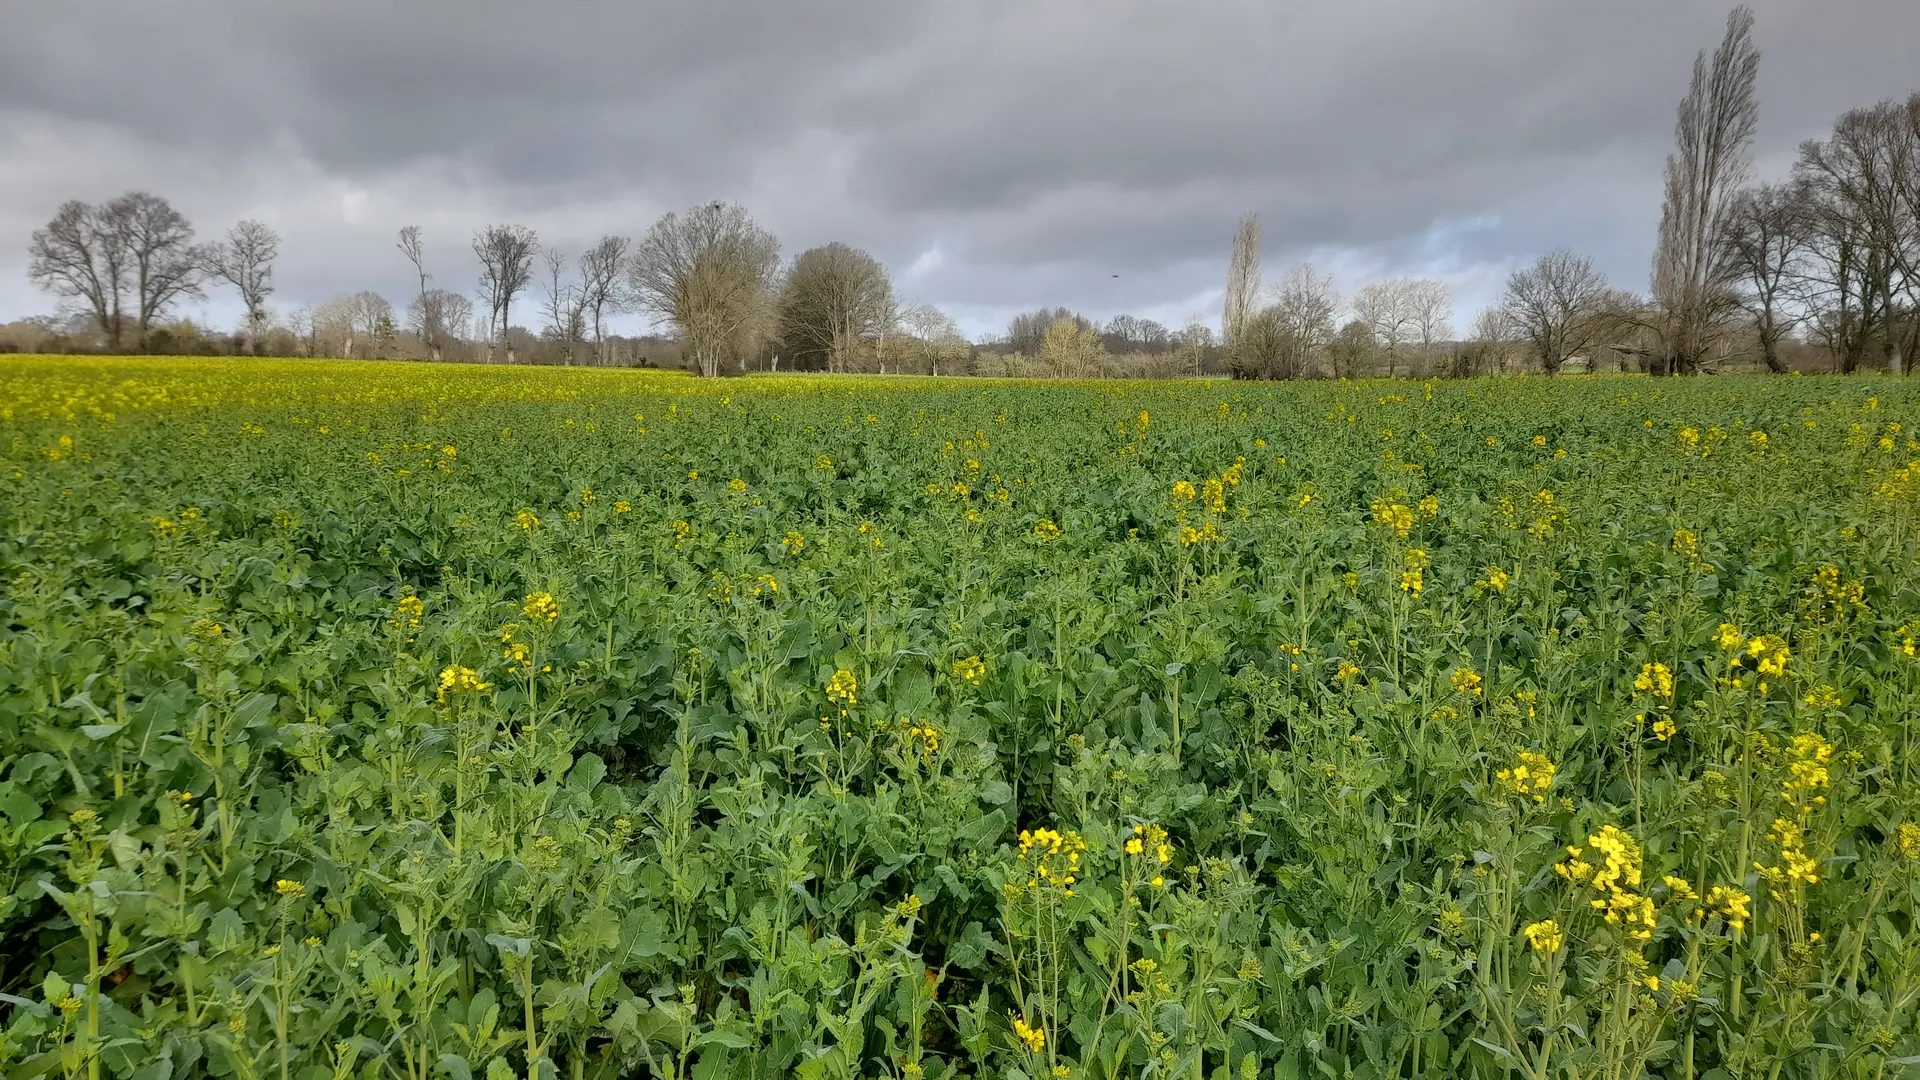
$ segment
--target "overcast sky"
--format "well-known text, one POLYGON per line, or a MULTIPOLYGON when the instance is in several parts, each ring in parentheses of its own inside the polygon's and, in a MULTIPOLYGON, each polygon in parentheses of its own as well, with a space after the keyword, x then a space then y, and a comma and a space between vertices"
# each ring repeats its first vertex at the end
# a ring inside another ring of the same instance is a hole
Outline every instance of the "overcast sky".
MULTIPOLYGON (((1718 43, 1727 10, 1722 0, 950 0, 723 0, 501 3, 490 0, 65 0, 0 2, 0 322, 54 309, 25 279, 27 238, 69 197, 98 202, 137 187, 171 198, 209 239, 240 218, 259 218, 283 234, 277 309, 371 287, 403 306, 415 286, 392 240, 400 225, 422 224, 437 285, 472 293, 478 273, 469 239, 486 222, 522 222, 572 254, 607 231, 640 237, 661 213, 716 199, 739 201, 793 253, 835 239, 866 248, 893 269, 902 296, 943 306, 973 335, 1001 329, 1017 311, 1061 303, 1102 319, 1122 310, 1177 326, 1195 312, 1217 325, 1226 258, 1237 216, 1260 212, 1267 280, 1303 259, 1333 273, 1343 292, 1387 276, 1436 275, 1454 286, 1462 326, 1515 266, 1556 245, 1591 253, 1618 286, 1644 290, 1674 109, 1696 50, 1718 43)), ((1783 175, 1800 140, 1823 133, 1841 110, 1920 89, 1920 3, 1915 0, 1756 0, 1761 106, 1759 171, 1783 175)), ((238 305, 218 291, 184 310, 230 326, 238 305)), ((533 302, 522 301, 515 322, 535 322, 533 302)))

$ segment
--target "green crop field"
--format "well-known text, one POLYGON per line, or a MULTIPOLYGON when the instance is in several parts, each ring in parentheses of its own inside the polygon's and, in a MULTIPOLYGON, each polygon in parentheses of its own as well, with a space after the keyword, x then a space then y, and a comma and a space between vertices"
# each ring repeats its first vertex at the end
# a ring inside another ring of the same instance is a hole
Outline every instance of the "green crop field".
POLYGON ((0 372, 0 1076, 126 1078, 894 1077, 1761 1078, 1913 1076, 1920 1057, 1920 787, 1915 787, 1920 623, 1920 389, 1896 379, 1619 377, 1266 385, 774 377, 703 381, 656 373, 332 362, 7 357, 0 372))

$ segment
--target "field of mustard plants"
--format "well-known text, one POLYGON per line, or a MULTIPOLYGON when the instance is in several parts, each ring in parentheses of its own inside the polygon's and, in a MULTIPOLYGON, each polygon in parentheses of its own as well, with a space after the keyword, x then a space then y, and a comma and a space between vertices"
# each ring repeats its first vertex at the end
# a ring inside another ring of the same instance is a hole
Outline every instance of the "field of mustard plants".
POLYGON ((0 1073, 11 1078, 906 1078, 1893 1078, 1920 1063, 1920 789, 1915 782, 1920 632, 1920 390, 1894 379, 1581 379, 1357 384, 1092 384, 796 377, 702 381, 656 373, 383 364, 0 357, 0 1073))

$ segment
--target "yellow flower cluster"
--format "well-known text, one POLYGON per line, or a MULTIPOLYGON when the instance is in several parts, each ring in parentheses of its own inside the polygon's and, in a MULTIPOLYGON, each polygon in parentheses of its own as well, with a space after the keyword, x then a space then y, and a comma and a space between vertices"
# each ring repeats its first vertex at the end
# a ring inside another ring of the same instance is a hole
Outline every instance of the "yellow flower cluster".
POLYGON ((1399 588, 1418 598, 1424 590, 1423 572, 1430 562, 1427 552, 1419 548, 1411 548, 1405 553, 1403 570, 1400 575, 1399 588))
POLYGON ((1399 502, 1385 499, 1372 501, 1370 508, 1374 521, 1391 529, 1397 537, 1404 539, 1409 535, 1415 521, 1414 514, 1411 508, 1399 502))
POLYGON ((1841 698, 1836 688, 1826 685, 1816 685, 1808 690, 1802 697, 1803 704, 1810 708, 1817 709, 1837 709, 1841 703, 1841 698))
POLYGON ((1670 669, 1662 663, 1651 663, 1643 665, 1634 682, 1634 689, 1639 692, 1650 693, 1657 698, 1671 700, 1674 695, 1674 678, 1670 669))
POLYGON ((977 656, 969 656, 955 661, 952 666, 952 673, 955 678, 976 687, 980 685, 987 671, 987 665, 977 656))
POLYGON ((515 525, 525 532, 532 533, 541 527, 541 520, 536 513, 529 509, 524 508, 517 511, 515 515, 515 525))
POLYGON ((1577 885, 1586 885, 1603 895, 1589 903, 1610 924, 1621 925, 1632 938, 1645 941, 1651 938, 1655 922, 1654 905, 1650 899, 1637 891, 1642 884, 1642 861, 1639 846, 1630 835, 1616 826, 1609 824, 1589 836, 1586 847, 1568 846, 1567 858, 1555 866, 1556 874, 1577 885), (1590 847, 1595 861, 1590 861, 1584 856, 1590 847))
POLYGON ((1192 502, 1197 496, 1196 488, 1191 482, 1183 479, 1175 482, 1172 488, 1172 499, 1176 505, 1180 505, 1192 502))
POLYGON ((788 530, 780 543, 784 553, 791 554, 796 554, 803 550, 806 545, 806 540, 803 534, 795 530, 788 530))
POLYGON ((1031 870, 1026 887, 1054 887, 1071 896, 1080 871, 1081 856, 1088 848, 1081 836, 1071 830, 1063 832, 1047 828, 1023 830, 1019 838, 1018 859, 1031 870))
POLYGON ((1655 736, 1662 742, 1670 741, 1677 732, 1677 725, 1670 715, 1671 702, 1674 695, 1675 681, 1672 671, 1665 664, 1657 663, 1643 664, 1633 683, 1635 692, 1651 695, 1655 700, 1658 711, 1654 718, 1644 711, 1636 715, 1636 720, 1643 724, 1653 718, 1652 728, 1655 736))
POLYGON ((1741 889, 1725 886, 1715 886, 1709 890, 1704 902, 1689 880, 1672 875, 1665 875, 1662 880, 1668 891, 1671 903, 1688 905, 1691 909, 1688 918, 1719 917, 1736 933, 1742 931, 1751 917, 1751 897, 1741 889))
POLYGON ((437 700, 443 704, 455 695, 480 693, 491 689, 491 684, 481 680, 474 669, 453 665, 445 668, 440 675, 438 685, 437 700))
POLYGON ((1498 771, 1495 777, 1497 785, 1505 793, 1531 799, 1536 804, 1544 804, 1555 778, 1557 767, 1544 753, 1523 750, 1518 752, 1516 764, 1498 771))
POLYGON ((1909 862, 1920 861, 1920 824, 1908 822, 1900 824, 1895 830, 1894 837, 1896 846, 1902 858, 1909 862))
POLYGON ((1672 536, 1671 545, 1673 551, 1677 554, 1690 561, 1698 559, 1700 551, 1698 534, 1691 530, 1682 528, 1675 531, 1672 536))
POLYGON ((550 593, 537 592, 525 595, 522 610, 524 615, 531 621, 551 626, 557 622, 560 612, 557 602, 550 593))
POLYGON ((1861 581, 1846 581, 1837 565, 1824 564, 1815 569, 1812 580, 1803 592, 1803 612, 1809 621, 1817 623, 1830 623, 1865 607, 1865 584, 1861 581))
POLYGON ((1484 696, 1485 677, 1470 667, 1463 667, 1454 671, 1449 681, 1455 691, 1467 697, 1478 698, 1484 696))
POLYGON ((857 704, 857 680, 853 673, 846 669, 838 669, 827 684, 826 693, 828 700, 844 707, 857 704))
POLYGON ((1741 889, 1725 886, 1713 886, 1706 895, 1705 906, 1710 913, 1723 919, 1731 930, 1737 933, 1743 931, 1751 915, 1751 896, 1741 889))
POLYGON ((290 900, 302 898, 307 895, 307 889, 304 884, 296 880, 282 878, 275 881, 273 888, 276 896, 290 900))
MULTIPOLYGON (((1174 851, 1167 832, 1162 826, 1152 823, 1136 824, 1122 847, 1128 856, 1153 859, 1162 868, 1172 863, 1174 851)), ((1149 880, 1150 885, 1161 888, 1165 883, 1164 876, 1157 872, 1149 880)))
POLYGON ((1522 934, 1535 951, 1544 954, 1556 953, 1565 943, 1564 933, 1558 921, 1549 919, 1529 924, 1522 929, 1522 934))
POLYGON ((1762 675, 1784 675, 1790 655, 1788 644, 1780 635, 1766 634, 1751 639, 1746 646, 1747 655, 1751 658, 1757 671, 1762 675))
POLYGON ((1488 566, 1482 577, 1473 582, 1477 594, 1484 595, 1489 592, 1504 593, 1512 577, 1508 572, 1497 566, 1488 566))
POLYGON ((926 720, 906 727, 904 734, 908 742, 910 751, 917 751, 924 761, 930 762, 933 756, 939 752, 941 745, 941 733, 926 720))
POLYGON ((1028 1025, 1023 1018, 1016 1016, 1012 1018, 1012 1029, 1016 1040, 1025 1046, 1029 1051, 1038 1052, 1045 1047, 1045 1033, 1042 1028, 1028 1025))
POLYGON ((1794 737, 1788 748, 1788 772, 1782 783, 1782 799, 1804 813, 1827 802, 1823 792, 1830 784, 1829 764, 1835 748, 1816 732, 1803 732, 1794 737))
POLYGON ((1783 818, 1776 818, 1769 829, 1769 837, 1777 847, 1779 854, 1778 862, 1772 866, 1756 862, 1754 867, 1773 887, 1770 891, 1776 900, 1785 900, 1788 889, 1819 884, 1818 860, 1805 851, 1805 831, 1799 823, 1783 818))
POLYGON ((524 674, 531 673, 531 649, 526 643, 515 640, 515 636, 519 628, 516 624, 507 624, 502 630, 500 639, 503 645, 502 656, 507 663, 524 674))
POLYGON ((394 615, 390 621, 395 629, 403 631, 418 630, 422 623, 424 612, 424 603, 418 596, 409 594, 400 598, 396 603, 394 615))
POLYGON ((1182 526, 1178 535, 1178 541, 1184 547, 1190 548, 1203 543, 1216 543, 1225 539, 1214 522, 1208 521, 1200 529, 1189 526, 1182 526))
POLYGON ((1063 531, 1052 519, 1041 519, 1032 526, 1032 533, 1037 540, 1044 543, 1058 539, 1063 531))

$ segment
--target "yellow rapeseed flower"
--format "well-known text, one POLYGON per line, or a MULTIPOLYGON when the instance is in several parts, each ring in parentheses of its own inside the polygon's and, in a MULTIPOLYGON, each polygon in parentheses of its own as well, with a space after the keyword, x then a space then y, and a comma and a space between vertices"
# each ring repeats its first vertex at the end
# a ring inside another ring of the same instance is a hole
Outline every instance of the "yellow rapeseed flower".
POLYGON ((1565 943, 1564 933, 1557 921, 1549 919, 1532 923, 1524 927, 1522 932, 1531 947, 1537 952, 1548 954, 1557 952, 1565 943))
POLYGON ((1522 750, 1517 753, 1515 764, 1496 773, 1496 784, 1506 793, 1530 799, 1536 804, 1544 804, 1557 772, 1557 767, 1546 755, 1535 751, 1522 750))
POLYGON ((449 698, 456 695, 481 693, 491 689, 491 684, 481 680, 474 669, 455 665, 450 665, 443 670, 439 678, 437 700, 442 703, 448 702, 449 698))
POLYGON ((523 614, 531 621, 551 626, 556 623, 560 613, 557 602, 551 594, 546 592, 534 592, 526 595, 523 601, 523 614))
POLYGON ((1705 897, 1705 907, 1712 914, 1722 919, 1734 933, 1742 932, 1751 916, 1751 896, 1740 889, 1726 886, 1713 886, 1705 897))
POLYGON ((1902 858, 1909 862, 1920 861, 1920 825, 1910 822, 1905 822, 1896 827, 1894 834, 1895 844, 1902 858))
POLYGON ((1670 669, 1662 663, 1651 663, 1643 665, 1634 682, 1634 689, 1639 692, 1650 693, 1656 698, 1671 699, 1674 695, 1674 678, 1670 669))
POLYGON ((987 671, 987 665, 977 656, 970 656, 954 661, 952 671, 955 678, 974 686, 980 685, 987 671))
POLYGON ((827 698, 834 703, 844 706, 851 706, 857 704, 857 680, 853 673, 846 669, 838 669, 829 681, 826 691, 827 698))

